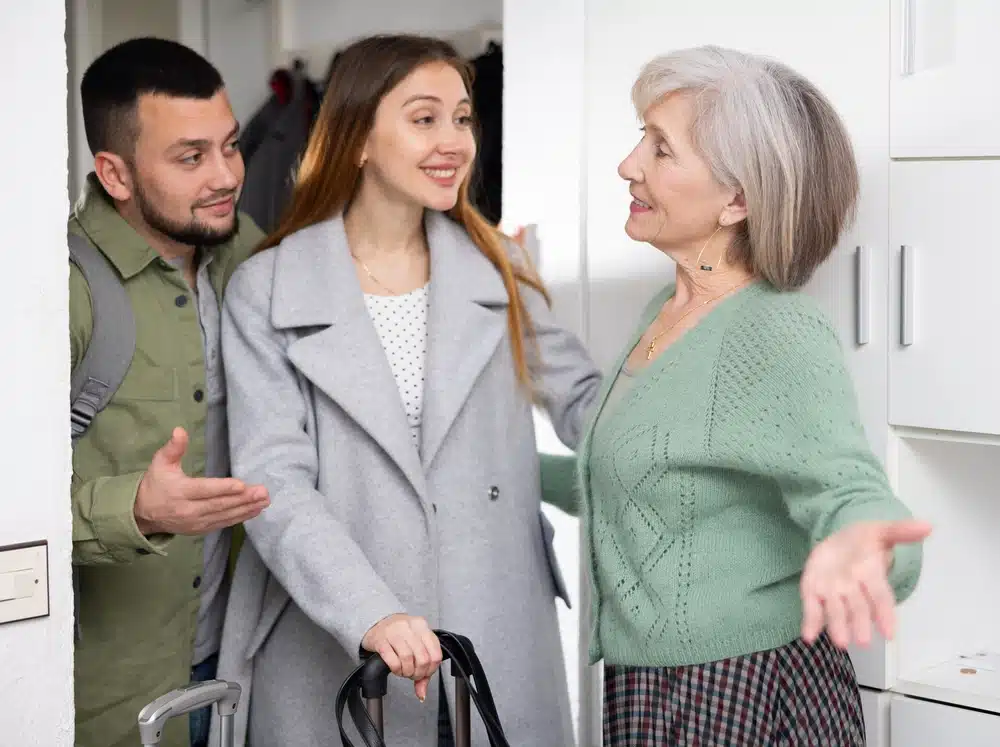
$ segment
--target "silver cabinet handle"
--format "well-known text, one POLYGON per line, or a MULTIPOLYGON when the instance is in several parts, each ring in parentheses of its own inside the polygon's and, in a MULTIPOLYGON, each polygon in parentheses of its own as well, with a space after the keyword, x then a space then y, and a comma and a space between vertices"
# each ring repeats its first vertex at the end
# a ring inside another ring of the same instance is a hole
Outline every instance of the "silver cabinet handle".
POLYGON ((912 246, 902 245, 901 250, 901 280, 900 343, 903 346, 913 345, 914 327, 914 255, 912 246))
POLYGON ((912 75, 914 71, 915 20, 914 0, 901 0, 902 5, 901 20, 901 74, 905 76, 912 75))
POLYGON ((867 345, 870 341, 870 252, 866 246, 857 246, 855 258, 856 299, 856 341, 858 346, 867 345))

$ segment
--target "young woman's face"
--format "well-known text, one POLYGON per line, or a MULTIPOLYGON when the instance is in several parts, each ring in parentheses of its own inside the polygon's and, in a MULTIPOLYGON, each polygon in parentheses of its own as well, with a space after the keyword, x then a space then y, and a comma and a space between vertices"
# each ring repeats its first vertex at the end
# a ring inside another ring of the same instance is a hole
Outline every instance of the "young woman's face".
POLYGON ((415 70, 386 95, 377 109, 375 123, 364 148, 364 179, 371 179, 387 195, 407 199, 423 207, 439 211, 449 210, 456 204, 460 186, 468 174, 476 154, 476 145, 472 128, 472 109, 470 99, 461 75, 450 65, 442 62, 425 64, 415 70))

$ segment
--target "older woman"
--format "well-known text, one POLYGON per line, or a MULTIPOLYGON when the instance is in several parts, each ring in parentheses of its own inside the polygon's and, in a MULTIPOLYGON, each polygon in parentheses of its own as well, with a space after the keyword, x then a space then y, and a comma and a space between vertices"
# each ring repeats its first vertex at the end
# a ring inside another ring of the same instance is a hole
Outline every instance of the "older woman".
POLYGON ((646 65, 633 88, 634 105, 644 124, 641 141, 619 167, 633 197, 625 232, 675 259, 677 279, 653 299, 608 380, 580 456, 580 474, 595 597, 592 661, 605 661, 605 745, 864 745, 864 726, 855 674, 845 648, 851 641, 869 642, 873 624, 891 637, 895 602, 910 595, 920 574, 922 541, 931 527, 910 517, 866 443, 841 349, 830 323, 800 288, 832 251, 856 201, 858 178, 849 138, 832 106, 812 84, 782 64, 730 50, 700 47, 660 57, 646 65))

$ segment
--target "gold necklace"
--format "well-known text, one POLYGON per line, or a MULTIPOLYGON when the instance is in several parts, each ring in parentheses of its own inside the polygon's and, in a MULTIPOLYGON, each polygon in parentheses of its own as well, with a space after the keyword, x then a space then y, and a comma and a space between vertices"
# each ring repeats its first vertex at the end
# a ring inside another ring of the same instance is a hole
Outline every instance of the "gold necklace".
POLYGON ((363 260, 361 260, 352 250, 351 255, 361 266, 368 276, 373 282, 381 287, 392 295, 400 295, 380 281, 378 279, 371 271, 363 260))
POLYGON ((665 329, 657 334, 651 339, 646 348, 646 357, 647 361, 651 360, 654 352, 657 340, 677 326, 682 320, 695 311, 710 303, 719 299, 733 292, 742 286, 749 283, 751 279, 747 279, 736 284, 723 292, 709 299, 690 309, 665 329))

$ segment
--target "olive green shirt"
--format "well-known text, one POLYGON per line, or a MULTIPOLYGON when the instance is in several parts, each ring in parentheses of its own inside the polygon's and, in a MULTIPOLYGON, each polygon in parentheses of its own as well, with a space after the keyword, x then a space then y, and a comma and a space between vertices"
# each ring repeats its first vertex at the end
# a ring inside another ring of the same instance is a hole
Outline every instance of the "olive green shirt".
MULTIPOLYGON (((90 240, 105 254, 120 275, 132 304, 136 327, 136 348, 129 371, 113 399, 74 446, 72 483, 73 561, 79 575, 81 639, 76 644, 75 678, 77 747, 130 747, 139 743, 136 721, 139 710, 149 701, 189 681, 199 608, 204 558, 203 540, 195 537, 158 535, 145 538, 136 527, 133 510, 138 484, 154 453, 169 440, 173 427, 186 428, 190 444, 182 462, 186 474, 199 477, 206 472, 206 421, 209 403, 203 342, 197 303, 181 271, 170 265, 128 225, 91 174, 69 221, 69 230, 90 240)), ((208 273, 220 303, 226 280, 264 236, 248 217, 241 214, 239 232, 233 240, 212 250, 208 273)), ((92 335, 92 312, 89 291, 80 270, 70 265, 70 342, 73 367, 81 360, 92 335)), ((166 747, 188 747, 187 719, 174 719, 167 727, 162 744, 166 747)))

